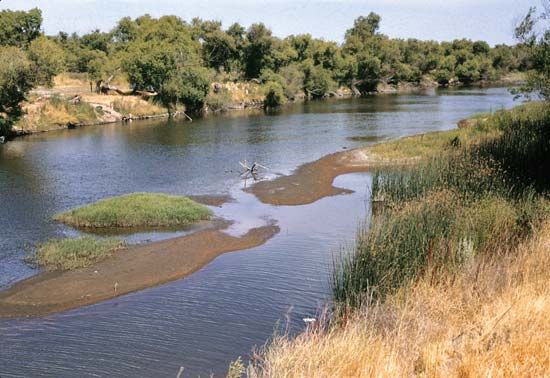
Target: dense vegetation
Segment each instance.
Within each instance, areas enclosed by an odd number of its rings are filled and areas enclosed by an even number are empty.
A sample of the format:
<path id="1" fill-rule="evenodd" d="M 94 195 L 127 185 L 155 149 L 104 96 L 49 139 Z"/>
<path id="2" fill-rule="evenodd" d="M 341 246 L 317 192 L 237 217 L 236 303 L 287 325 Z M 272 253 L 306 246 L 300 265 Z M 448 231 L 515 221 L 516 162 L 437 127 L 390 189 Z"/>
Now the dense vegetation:
<path id="1" fill-rule="evenodd" d="M 0 64 L 0 135 L 6 135 L 10 126 L 21 114 L 20 104 L 32 86 L 52 84 L 52 78 L 62 71 L 86 74 L 98 92 L 108 89 L 115 76 L 123 76 L 135 91 L 156 92 L 155 98 L 170 110 L 181 104 L 191 111 L 202 111 L 212 82 L 255 80 L 263 85 L 267 107 L 277 106 L 298 96 L 316 98 L 329 95 L 344 85 L 357 95 L 376 91 L 380 84 L 437 82 L 441 85 L 468 84 L 484 80 L 493 80 L 511 71 L 525 71 L 539 66 L 529 58 L 530 49 L 549 39 L 523 39 L 517 46 L 498 45 L 492 48 L 484 41 L 457 40 L 449 42 L 391 39 L 379 32 L 381 17 L 374 13 L 356 19 L 353 26 L 347 31 L 342 44 L 314 38 L 310 35 L 292 35 L 283 39 L 275 37 L 264 24 L 254 24 L 247 28 L 235 23 L 224 30 L 220 22 L 197 19 L 187 22 L 175 16 L 166 16 L 156 19 L 148 15 L 132 19 L 123 17 L 109 33 L 96 30 L 84 35 L 60 33 L 56 36 L 44 36 L 40 31 L 42 19 L 40 10 L 34 9 L 27 12 L 0 11 L 0 62 L 10 60 L 12 65 Z M 222 96 L 213 97 L 213 107 L 218 106 Z"/>
<path id="2" fill-rule="evenodd" d="M 54 219 L 76 227 L 103 228 L 144 227 L 162 227 L 185 226 L 197 221 L 210 219 L 212 212 L 206 207 L 186 197 L 152 193 L 133 193 L 99 201 L 93 204 L 55 215 Z"/>
<path id="3" fill-rule="evenodd" d="M 361 307 L 366 299 L 384 297 L 426 275 L 431 275 L 435 280 L 445 272 L 451 272 L 470 262 L 477 255 L 506 253 L 515 247 L 520 240 L 537 228 L 550 213 L 545 196 L 550 187 L 546 170 L 550 163 L 550 107 L 545 103 L 535 103 L 508 111 L 502 111 L 476 124 L 480 137 L 477 142 L 460 148 L 460 134 L 449 133 L 446 147 L 438 155 L 410 168 L 388 169 L 377 172 L 373 179 L 373 198 L 383 202 L 373 215 L 369 230 L 359 236 L 356 252 L 345 260 L 335 276 L 334 287 L 336 300 L 352 307 Z"/>

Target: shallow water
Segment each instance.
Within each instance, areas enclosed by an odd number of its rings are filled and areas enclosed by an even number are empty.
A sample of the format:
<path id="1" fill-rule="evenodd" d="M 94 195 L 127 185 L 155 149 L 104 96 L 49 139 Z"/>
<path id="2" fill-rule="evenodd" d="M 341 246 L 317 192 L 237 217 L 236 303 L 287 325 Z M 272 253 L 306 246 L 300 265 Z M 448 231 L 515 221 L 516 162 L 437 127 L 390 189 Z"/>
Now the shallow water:
<path id="1" fill-rule="evenodd" d="M 188 278 L 84 308 L 37 319 L 19 320 L 0 320 L 0 377 L 50 376 L 63 377 L 86 376 L 175 376 L 180 366 L 185 366 L 185 376 L 207 375 L 212 372 L 221 377 L 231 359 L 248 356 L 253 345 L 262 345 L 279 325 L 294 332 L 304 327 L 302 318 L 313 316 L 330 297 L 329 277 L 333 255 L 352 242 L 358 223 L 368 211 L 368 174 L 345 175 L 337 178 L 335 185 L 353 189 L 356 193 L 323 199 L 313 204 L 295 207 L 275 207 L 261 204 L 251 195 L 240 190 L 244 183 L 238 178 L 239 160 L 257 161 L 277 172 L 288 173 L 298 165 L 342 149 L 363 145 L 347 138 L 361 136 L 370 138 L 368 143 L 427 131 L 453 128 L 458 120 L 474 113 L 495 110 L 513 105 L 512 97 L 502 88 L 434 91 L 423 94 L 377 96 L 365 99 L 329 101 L 294 105 L 271 115 L 254 114 L 211 117 L 190 123 L 180 121 L 135 122 L 127 126 L 111 125 L 56 132 L 21 138 L 0 147 L 0 286 L 4 287 L 37 272 L 21 261 L 31 246 L 52 237 L 72 236 L 78 232 L 49 220 L 53 214 L 109 196 L 138 191 L 154 191 L 178 194 L 230 194 L 237 200 L 214 210 L 216 214 L 236 221 L 228 232 L 239 235 L 271 218 L 278 221 L 282 231 L 264 245 L 253 249 L 224 255 Z M 127 236 L 134 242 L 170 237 L 182 232 L 155 232 Z"/>

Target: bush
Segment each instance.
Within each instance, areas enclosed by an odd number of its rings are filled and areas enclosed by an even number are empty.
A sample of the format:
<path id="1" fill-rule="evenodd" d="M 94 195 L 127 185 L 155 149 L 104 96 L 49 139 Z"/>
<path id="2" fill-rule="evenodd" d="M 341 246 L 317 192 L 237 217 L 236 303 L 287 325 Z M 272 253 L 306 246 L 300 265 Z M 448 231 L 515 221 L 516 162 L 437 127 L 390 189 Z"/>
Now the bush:
<path id="1" fill-rule="evenodd" d="M 265 84 L 264 90 L 265 96 L 264 107 L 268 108 L 272 108 L 280 106 L 286 102 L 286 98 L 282 87 L 279 83 L 275 82 L 269 82 Z"/>
<path id="2" fill-rule="evenodd" d="M 232 96 L 226 88 L 222 88 L 215 93 L 211 92 L 208 95 L 206 99 L 206 105 L 210 111 L 216 112 L 225 110 L 232 102 Z"/>

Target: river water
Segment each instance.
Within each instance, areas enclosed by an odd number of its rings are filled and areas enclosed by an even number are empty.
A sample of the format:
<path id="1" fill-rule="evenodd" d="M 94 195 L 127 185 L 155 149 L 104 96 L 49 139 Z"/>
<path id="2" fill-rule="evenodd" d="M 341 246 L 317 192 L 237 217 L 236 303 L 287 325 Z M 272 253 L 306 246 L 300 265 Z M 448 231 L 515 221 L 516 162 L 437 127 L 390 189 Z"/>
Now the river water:
<path id="1" fill-rule="evenodd" d="M 336 178 L 336 185 L 355 190 L 352 194 L 326 198 L 309 205 L 290 207 L 275 207 L 259 203 L 253 195 L 242 192 L 243 182 L 238 175 L 240 160 L 256 161 L 279 173 L 289 173 L 300 164 L 317 159 L 329 153 L 402 136 L 455 127 L 457 121 L 474 113 L 491 111 L 514 106 L 512 97 L 505 88 L 435 90 L 420 94 L 388 95 L 359 99 L 324 101 L 292 105 L 272 114 L 251 113 L 209 117 L 189 123 L 184 121 L 135 122 L 126 126 L 110 125 L 53 132 L 21 138 L 0 147 L 0 289 L 38 272 L 22 261 L 36 243 L 55 237 L 75 236 L 78 232 L 50 220 L 55 213 L 111 196 L 140 191 L 180 194 L 229 194 L 236 200 L 213 210 L 219 215 L 236 221 L 231 232 L 241 233 L 272 218 L 278 221 L 282 231 L 264 245 L 253 249 L 223 255 L 199 271 L 184 279 L 87 307 L 35 319 L 0 320 L 0 377 L 175 377 L 181 365 L 185 368 L 185 376 L 224 376 L 229 362 L 241 355 L 246 361 L 254 345 L 261 346 L 276 332 L 296 332 L 304 327 L 303 318 L 314 317 L 330 297 L 330 273 L 333 259 L 351 245 L 358 225 L 368 212 L 369 174 L 351 174 Z M 180 235 L 183 231 L 126 235 L 131 242 L 141 242 Z M 368 137 L 368 142 L 355 142 L 350 137 Z"/>

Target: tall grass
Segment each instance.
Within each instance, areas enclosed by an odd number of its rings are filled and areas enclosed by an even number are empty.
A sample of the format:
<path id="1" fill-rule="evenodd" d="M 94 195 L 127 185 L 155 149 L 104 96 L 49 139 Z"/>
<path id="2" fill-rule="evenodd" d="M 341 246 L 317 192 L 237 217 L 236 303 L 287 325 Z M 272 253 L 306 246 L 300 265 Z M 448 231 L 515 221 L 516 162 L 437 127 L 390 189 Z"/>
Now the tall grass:
<path id="1" fill-rule="evenodd" d="M 513 254 L 502 256 L 478 256 L 454 274 L 445 275 L 436 283 L 426 276 L 406 288 L 399 290 L 382 302 L 376 302 L 350 314 L 348 318 L 335 326 L 310 328 L 294 338 L 279 337 L 265 347 L 247 371 L 249 377 L 477 377 L 546 377 L 550 368 L 549 348 L 550 326 L 548 315 L 550 308 L 550 288 L 548 281 L 550 274 L 550 225 L 546 224 L 536 235 L 517 247 Z"/>
<path id="2" fill-rule="evenodd" d="M 354 252 L 342 258 L 335 270 L 333 278 L 333 290 L 335 301 L 347 308 L 360 308 L 373 298 L 382 298 L 427 276 L 435 280 L 460 268 L 477 255 L 507 253 L 550 213 L 544 192 L 549 189 L 550 145 L 550 112 L 547 104 L 531 104 L 511 111 L 499 112 L 484 122 L 484 127 L 491 131 L 491 137 L 484 136 L 477 141 L 464 146 L 456 144 L 441 151 L 440 156 L 431 158 L 413 167 L 379 171 L 374 176 L 372 194 L 374 199 L 382 202 L 382 207 L 373 214 L 369 229 L 359 233 Z"/>

